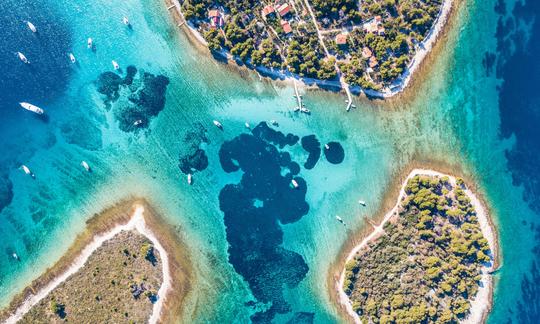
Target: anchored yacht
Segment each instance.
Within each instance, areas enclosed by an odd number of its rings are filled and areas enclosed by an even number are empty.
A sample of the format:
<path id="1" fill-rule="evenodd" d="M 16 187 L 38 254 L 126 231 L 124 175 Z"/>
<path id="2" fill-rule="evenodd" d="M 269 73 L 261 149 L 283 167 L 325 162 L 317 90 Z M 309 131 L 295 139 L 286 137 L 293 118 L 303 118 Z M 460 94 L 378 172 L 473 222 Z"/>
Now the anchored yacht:
<path id="1" fill-rule="evenodd" d="M 187 181 L 190 186 L 192 183 L 192 179 L 193 181 L 192 176 L 192 174 L 188 174 L 187 177 Z"/>
<path id="2" fill-rule="evenodd" d="M 338 220 L 340 223 L 345 224 L 345 223 L 341 217 L 336 215 L 335 217 L 337 221 Z"/>
<path id="3" fill-rule="evenodd" d="M 20 106 L 27 110 L 35 113 L 40 115 L 44 113 L 44 111 L 43 109 L 29 103 L 25 102 L 19 102 Z"/>
<path id="4" fill-rule="evenodd" d="M 34 24 L 29 21 L 27 21 L 27 25 L 30 30 L 34 33 L 38 32 L 37 31 L 37 29 Z"/>
<path id="5" fill-rule="evenodd" d="M 122 20 L 123 24 L 127 26 L 130 26 L 130 23 L 127 17 L 125 15 Z"/>
<path id="6" fill-rule="evenodd" d="M 17 54 L 19 58 L 23 63 L 27 64 L 31 63 L 30 62 L 23 53 L 19 52 L 17 52 Z"/>
<path id="7" fill-rule="evenodd" d="M 118 63 L 114 60 L 112 60 L 112 64 L 115 70 L 119 70 L 120 67 Z"/>
<path id="8" fill-rule="evenodd" d="M 74 63 L 76 62 L 76 60 L 75 56 L 71 53 L 69 53 L 69 57 L 71 62 Z"/>
<path id="9" fill-rule="evenodd" d="M 359 200 L 358 203 L 363 206 L 365 207 L 366 206 L 366 202 L 362 200 Z"/>
<path id="10" fill-rule="evenodd" d="M 93 42 L 92 38 L 88 38 L 87 43 L 87 47 L 90 49 L 94 48 L 93 47 Z"/>
<path id="11" fill-rule="evenodd" d="M 246 122 L 245 125 L 246 128 L 250 129 L 250 124 Z"/>
<path id="12" fill-rule="evenodd" d="M 296 180 L 292 179 L 291 182 L 292 187 L 296 189 L 297 187 L 298 189 L 299 185 Z"/>
<path id="13" fill-rule="evenodd" d="M 92 171 L 91 170 L 91 169 L 87 162 L 86 161 L 82 161 L 81 164 L 82 167 L 88 172 Z"/>
<path id="14" fill-rule="evenodd" d="M 35 178 L 35 176 L 31 171 L 26 165 L 21 165 L 21 168 L 23 172 L 27 175 L 32 176 L 30 177 Z"/>
<path id="15" fill-rule="evenodd" d="M 324 146 L 326 150 L 329 150 L 330 148 L 331 147 L 327 144 L 324 145 Z"/>
<path id="16" fill-rule="evenodd" d="M 213 120 L 213 124 L 220 129 L 224 129 L 223 128 L 222 124 L 218 121 L 217 120 Z"/>

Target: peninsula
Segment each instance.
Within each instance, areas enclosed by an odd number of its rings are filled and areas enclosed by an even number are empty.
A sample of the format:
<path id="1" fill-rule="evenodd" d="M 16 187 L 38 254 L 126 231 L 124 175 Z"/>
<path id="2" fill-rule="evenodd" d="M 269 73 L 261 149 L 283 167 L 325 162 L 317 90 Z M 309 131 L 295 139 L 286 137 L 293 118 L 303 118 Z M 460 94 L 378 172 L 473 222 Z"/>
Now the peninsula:
<path id="1" fill-rule="evenodd" d="M 182 25 L 187 22 L 188 27 L 211 51 L 239 61 L 265 75 L 283 78 L 290 77 L 301 78 L 304 82 L 345 89 L 348 94 L 364 92 L 370 96 L 389 97 L 403 90 L 410 80 L 411 75 L 430 49 L 446 21 L 452 5 L 452 0 L 403 0 L 366 0 L 362 1 L 342 0 L 284 0 L 253 2 L 227 0 L 219 3 L 205 0 L 172 0 L 171 8 L 176 7 L 181 17 Z"/>
<path id="2" fill-rule="evenodd" d="M 156 323 L 178 318 L 182 308 L 182 303 L 190 290 L 191 267 L 184 248 L 174 232 L 155 214 L 146 202 L 141 200 L 122 203 L 94 217 L 87 222 L 87 229 L 77 237 L 76 241 L 64 256 L 13 300 L 9 307 L 0 313 L 0 321 L 7 323 L 58 323 L 67 321 L 77 323 L 87 322 L 104 323 L 102 322 Z"/>
<path id="3" fill-rule="evenodd" d="M 461 322 L 480 323 L 491 309 L 492 279 L 491 275 L 496 259 L 496 248 L 495 236 L 486 211 L 478 199 L 467 187 L 462 179 L 432 171 L 416 169 L 412 171 L 403 184 L 396 205 L 364 240 L 352 250 L 348 256 L 338 284 L 339 299 L 356 323 L 432 322 L 449 323 Z"/>

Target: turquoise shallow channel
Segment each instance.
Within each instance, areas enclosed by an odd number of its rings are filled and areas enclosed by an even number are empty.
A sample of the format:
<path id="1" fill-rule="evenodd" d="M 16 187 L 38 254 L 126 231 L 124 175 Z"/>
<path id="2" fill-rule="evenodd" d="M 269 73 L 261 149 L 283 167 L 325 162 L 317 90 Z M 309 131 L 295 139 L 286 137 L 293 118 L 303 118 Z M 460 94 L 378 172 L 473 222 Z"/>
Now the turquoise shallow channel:
<path id="1" fill-rule="evenodd" d="M 349 237 L 367 225 L 367 219 L 376 216 L 393 180 L 415 161 L 429 161 L 430 167 L 441 163 L 475 182 L 491 211 L 499 236 L 502 267 L 495 275 L 494 305 L 488 323 L 531 323 L 540 321 L 540 274 L 536 264 L 540 257 L 540 189 L 540 134 L 537 126 L 540 121 L 540 62 L 534 54 L 540 49 L 540 5 L 532 0 L 515 3 L 511 0 L 461 0 L 453 23 L 447 31 L 437 58 L 429 61 L 424 83 L 414 85 L 412 100 L 384 102 L 358 99 L 357 109 L 346 114 L 343 94 L 302 89 L 311 116 L 294 114 L 293 86 L 260 79 L 257 74 L 233 68 L 196 49 L 176 26 L 163 1 L 137 0 L 114 1 L 38 0 L 3 0 L 0 4 L 0 286 L 0 304 L 5 307 L 13 296 L 49 267 L 66 251 L 89 217 L 125 198 L 144 197 L 176 227 L 190 250 L 197 276 L 195 295 L 185 309 L 192 322 L 246 322 L 253 321 L 333 323 L 343 321 L 331 299 L 328 277 L 331 265 Z M 278 124 L 270 129 L 300 138 L 313 134 L 320 143 L 336 142 L 343 148 L 344 160 L 336 164 L 323 153 L 313 169 L 304 167 L 309 154 L 299 145 L 281 145 L 280 141 L 253 139 L 249 151 L 275 152 L 262 162 L 275 177 L 265 178 L 260 169 L 238 158 L 234 139 L 253 137 L 245 122 L 253 127 L 274 119 Z M 195 172 L 190 187 L 179 164 L 190 152 L 197 155 L 193 162 L 202 170 Z M 288 197 L 288 181 L 284 165 L 298 177 L 302 196 Z M 46 109 L 47 118 L 40 119 L 18 107 L 20 101 L 28 101 Z M 110 76 L 104 83 L 102 73 L 113 72 L 112 59 L 120 63 L 122 79 L 136 70 L 132 80 L 119 81 Z M 271 217 L 268 236 L 256 234 L 257 217 Z M 274 192 L 242 192 L 248 182 L 278 190 Z M 238 215 L 233 207 L 248 205 L 258 214 Z M 24 52 L 32 64 L 25 66 L 17 58 L 16 51 Z M 25 163 L 35 175 L 33 180 L 18 168 Z M 31 20 L 39 31 L 31 34 L 24 21 Z M 94 39 L 95 51 L 87 49 L 87 37 Z M 93 170 L 89 174 L 79 164 L 86 160 Z M 122 25 L 122 16 L 128 16 L 133 28 Z M 223 123 L 223 131 L 212 125 L 213 119 Z M 144 122 L 135 129 L 130 118 Z M 69 62 L 70 51 L 77 59 L 77 65 Z M 246 246 L 238 242 L 246 238 L 254 240 Z M 259 258 L 256 264 L 245 263 L 250 257 Z M 140 106 L 154 113 L 141 114 Z M 358 204 L 358 199 L 367 201 L 366 208 Z M 338 214 L 347 225 L 335 221 Z M 10 256 L 16 251 L 19 261 Z M 271 133 L 259 136 L 281 136 Z"/>

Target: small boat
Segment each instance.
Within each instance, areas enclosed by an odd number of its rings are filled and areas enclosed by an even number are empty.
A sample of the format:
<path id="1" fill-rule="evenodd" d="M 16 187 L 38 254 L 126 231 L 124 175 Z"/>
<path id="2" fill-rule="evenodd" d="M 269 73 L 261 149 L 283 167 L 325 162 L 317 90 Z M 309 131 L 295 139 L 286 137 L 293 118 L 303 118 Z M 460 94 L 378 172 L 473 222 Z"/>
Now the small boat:
<path id="1" fill-rule="evenodd" d="M 324 146 L 326 150 L 329 150 L 330 148 L 331 147 L 327 144 L 324 145 Z"/>
<path id="2" fill-rule="evenodd" d="M 142 124 L 143 121 L 140 119 L 138 120 L 136 120 L 133 124 L 134 126 L 138 126 L 138 125 Z"/>
<path id="3" fill-rule="evenodd" d="M 188 174 L 187 177 L 187 181 L 190 186 L 192 183 L 192 179 L 193 181 L 192 176 L 192 174 Z"/>
<path id="4" fill-rule="evenodd" d="M 295 111 L 299 111 L 302 109 L 300 107 L 296 106 L 293 110 L 293 111 L 297 112 Z"/>
<path id="5" fill-rule="evenodd" d="M 130 23 L 127 17 L 125 15 L 122 20 L 123 24 L 127 26 L 130 26 Z"/>
<path id="6" fill-rule="evenodd" d="M 88 172 L 92 171 L 91 170 L 91 169 L 87 162 L 86 161 L 82 161 L 81 164 L 82 167 Z"/>
<path id="7" fill-rule="evenodd" d="M 365 207 L 366 206 L 366 202 L 362 200 L 359 200 L 358 203 L 363 206 Z"/>
<path id="8" fill-rule="evenodd" d="M 213 120 L 213 124 L 220 129 L 224 129 L 223 128 L 222 124 L 218 121 L 217 120 Z"/>
<path id="9" fill-rule="evenodd" d="M 26 22 L 29 29 L 34 33 L 38 32 L 37 31 L 37 29 L 34 24 L 29 21 Z"/>
<path id="10" fill-rule="evenodd" d="M 19 52 L 17 52 L 17 54 L 19 58 L 23 63 L 27 64 L 31 63 L 29 61 L 23 53 Z"/>
<path id="11" fill-rule="evenodd" d="M 310 114 L 310 110 L 304 107 L 302 107 L 301 106 L 300 111 L 307 114 Z"/>
<path id="12" fill-rule="evenodd" d="M 76 62 L 76 60 L 75 56 L 71 53 L 69 53 L 69 57 L 71 62 L 74 63 Z"/>
<path id="13" fill-rule="evenodd" d="M 93 42 L 92 38 L 88 38 L 87 43 L 87 47 L 90 49 L 94 48 L 93 47 Z"/>
<path id="14" fill-rule="evenodd" d="M 298 189 L 299 185 L 296 180 L 292 179 L 291 182 L 292 187 L 296 189 L 297 187 Z"/>
<path id="15" fill-rule="evenodd" d="M 338 220 L 340 223 L 345 224 L 345 223 L 341 217 L 336 215 L 335 217 L 337 221 Z"/>
<path id="16" fill-rule="evenodd" d="M 27 175 L 32 176 L 30 177 L 35 178 L 35 176 L 31 171 L 26 165 L 21 165 L 21 168 L 23 172 Z"/>
<path id="17" fill-rule="evenodd" d="M 270 120 L 270 123 L 275 126 L 278 126 L 279 125 L 277 121 L 275 120 Z"/>
<path id="18" fill-rule="evenodd" d="M 45 112 L 44 111 L 43 109 L 29 103 L 25 102 L 19 102 L 20 106 L 27 110 L 35 113 L 41 115 Z"/>
<path id="19" fill-rule="evenodd" d="M 15 260 L 19 260 L 19 256 L 15 253 L 13 253 L 12 256 Z"/>
<path id="20" fill-rule="evenodd" d="M 245 125 L 246 128 L 250 129 L 250 124 L 246 122 Z"/>
<path id="21" fill-rule="evenodd" d="M 112 64 L 115 70 L 119 70 L 120 67 L 118 63 L 114 60 L 112 60 Z"/>

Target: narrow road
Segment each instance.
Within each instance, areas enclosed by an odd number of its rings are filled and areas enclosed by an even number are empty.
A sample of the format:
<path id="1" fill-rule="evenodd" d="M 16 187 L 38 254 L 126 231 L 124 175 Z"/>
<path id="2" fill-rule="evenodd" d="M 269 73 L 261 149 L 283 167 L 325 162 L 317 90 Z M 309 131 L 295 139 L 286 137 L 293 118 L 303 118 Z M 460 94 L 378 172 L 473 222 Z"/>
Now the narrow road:
<path id="1" fill-rule="evenodd" d="M 311 6 L 308 0 L 303 0 L 310 14 L 313 23 L 317 32 L 318 38 L 325 53 L 328 60 L 331 56 L 323 40 L 322 32 L 320 31 L 315 15 Z M 335 67 L 342 87 L 345 91 L 348 97 L 346 110 L 349 111 L 353 107 L 352 100 L 352 95 L 350 91 L 349 86 L 345 80 L 336 60 L 335 63 Z"/>

